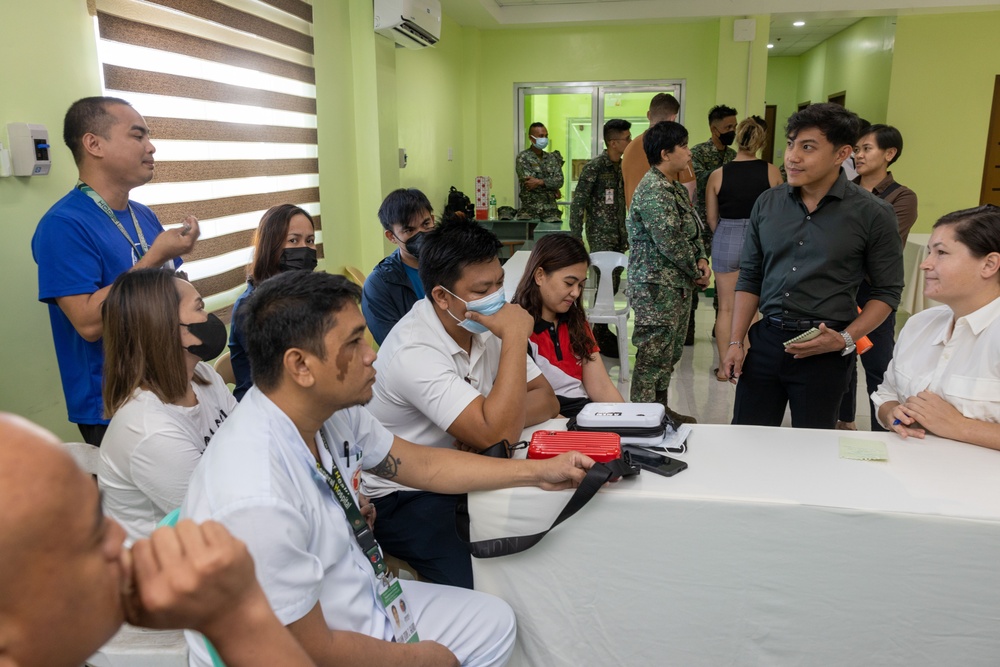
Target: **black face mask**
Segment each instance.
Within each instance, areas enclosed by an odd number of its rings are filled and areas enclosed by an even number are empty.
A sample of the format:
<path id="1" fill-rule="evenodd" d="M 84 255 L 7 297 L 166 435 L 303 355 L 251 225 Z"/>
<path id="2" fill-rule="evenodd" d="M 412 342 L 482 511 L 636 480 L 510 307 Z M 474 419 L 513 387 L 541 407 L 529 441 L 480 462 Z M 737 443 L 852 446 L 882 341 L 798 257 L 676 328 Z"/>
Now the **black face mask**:
<path id="1" fill-rule="evenodd" d="M 406 251 L 415 258 L 419 258 L 419 253 L 425 239 L 425 233 L 417 233 L 410 237 L 404 244 Z"/>
<path id="2" fill-rule="evenodd" d="M 305 247 L 299 247 L 295 248 L 284 248 L 279 260 L 279 270 L 283 272 L 291 270 L 298 270 L 311 271 L 315 269 L 317 265 L 317 254 L 315 248 Z"/>
<path id="3" fill-rule="evenodd" d="M 719 134 L 719 141 L 725 146 L 730 146 L 734 143 L 736 135 L 736 130 L 723 133 Z"/>
<path id="4" fill-rule="evenodd" d="M 216 315 L 209 313 L 206 321 L 187 324 L 181 323 L 181 326 L 187 327 L 190 333 L 201 341 L 201 344 L 185 347 L 188 351 L 204 361 L 209 361 L 219 356 L 226 347 L 228 337 L 225 325 Z"/>

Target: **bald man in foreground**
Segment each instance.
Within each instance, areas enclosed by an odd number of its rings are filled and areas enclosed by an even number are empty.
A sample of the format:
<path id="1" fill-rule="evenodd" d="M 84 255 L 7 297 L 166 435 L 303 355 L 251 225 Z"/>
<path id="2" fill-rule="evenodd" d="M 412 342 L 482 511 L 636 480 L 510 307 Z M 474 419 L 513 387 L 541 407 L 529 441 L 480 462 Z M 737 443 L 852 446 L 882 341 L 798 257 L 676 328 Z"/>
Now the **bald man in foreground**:
<path id="1" fill-rule="evenodd" d="M 268 665 L 301 666 L 313 664 L 272 612 L 254 574 L 254 566 L 245 546 L 217 523 L 180 522 L 176 528 L 161 528 L 128 550 L 123 547 L 125 532 L 115 521 L 103 515 L 96 483 L 78 468 L 53 434 L 19 417 L 0 412 L 0 592 L 0 664 L 4 667 L 77 667 L 117 632 L 124 621 L 152 629 L 192 628 L 209 637 L 229 667 Z"/>

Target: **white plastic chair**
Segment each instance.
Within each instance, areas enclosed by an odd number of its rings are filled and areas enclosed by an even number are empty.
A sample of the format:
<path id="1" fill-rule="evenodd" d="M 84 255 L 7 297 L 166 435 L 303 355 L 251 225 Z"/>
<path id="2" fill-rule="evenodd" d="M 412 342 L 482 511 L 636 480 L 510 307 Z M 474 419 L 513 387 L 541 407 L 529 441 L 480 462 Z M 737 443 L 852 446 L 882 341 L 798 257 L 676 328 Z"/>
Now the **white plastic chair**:
<path id="1" fill-rule="evenodd" d="M 83 471 L 91 475 L 97 475 L 100 455 L 99 447 L 83 442 L 70 442 L 64 443 L 64 447 Z"/>
<path id="2" fill-rule="evenodd" d="M 85 662 L 88 667 L 189 667 L 189 652 L 183 631 L 150 630 L 125 624 L 113 638 Z"/>
<path id="3" fill-rule="evenodd" d="M 616 325 L 617 332 L 619 357 L 619 390 L 624 393 L 624 387 L 630 382 L 628 351 L 628 341 L 627 322 L 631 308 L 627 298 L 624 308 L 618 308 L 615 303 L 615 296 L 613 286 L 613 273 L 617 267 L 628 268 L 628 257 L 622 253 L 610 251 L 591 252 L 591 264 L 600 271 L 595 298 L 588 311 L 587 318 L 591 324 L 600 323 Z"/>
<path id="4" fill-rule="evenodd" d="M 182 631 L 149 630 L 124 624 L 119 632 L 86 661 L 86 667 L 188 667 L 189 661 L 187 644 Z M 97 474 L 100 455 L 99 447 L 87 443 L 71 442 L 63 445 L 84 472 L 93 475 Z"/>

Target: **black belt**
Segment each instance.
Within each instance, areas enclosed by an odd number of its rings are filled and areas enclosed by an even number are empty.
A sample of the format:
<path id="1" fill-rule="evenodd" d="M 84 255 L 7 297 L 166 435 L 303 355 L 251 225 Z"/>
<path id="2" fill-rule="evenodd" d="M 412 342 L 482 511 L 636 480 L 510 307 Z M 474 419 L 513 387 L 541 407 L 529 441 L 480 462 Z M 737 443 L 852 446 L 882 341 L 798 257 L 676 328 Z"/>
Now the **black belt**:
<path id="1" fill-rule="evenodd" d="M 818 328 L 820 324 L 825 324 L 827 328 L 837 331 L 844 329 L 850 322 L 835 321 L 818 319 L 794 319 L 782 318 L 774 316 L 768 316 L 764 318 L 767 325 L 778 329 L 792 331 L 806 331 L 812 328 Z"/>

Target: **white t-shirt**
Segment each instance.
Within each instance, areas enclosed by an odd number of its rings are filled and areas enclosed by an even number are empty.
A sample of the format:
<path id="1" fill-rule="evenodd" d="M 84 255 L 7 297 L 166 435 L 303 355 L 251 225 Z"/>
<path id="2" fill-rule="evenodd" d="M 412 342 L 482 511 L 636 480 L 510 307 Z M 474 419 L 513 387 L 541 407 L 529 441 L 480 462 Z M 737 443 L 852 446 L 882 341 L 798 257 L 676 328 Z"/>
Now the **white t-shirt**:
<path id="1" fill-rule="evenodd" d="M 466 352 L 450 336 L 437 316 L 432 301 L 426 298 L 418 301 L 392 329 L 380 348 L 374 367 L 377 373 L 372 398 L 366 409 L 392 433 L 405 440 L 418 444 L 451 449 L 455 439 L 446 432 L 467 406 L 480 395 L 488 396 L 498 372 L 502 341 L 491 333 L 473 334 L 470 352 Z M 364 492 L 372 498 L 409 488 L 366 473 L 363 477 Z M 525 348 L 526 378 L 529 382 L 542 374 Z"/>
<path id="2" fill-rule="evenodd" d="M 193 407 L 165 404 L 150 391 L 137 389 L 129 400 L 113 416 L 101 445 L 98 482 L 103 492 L 105 511 L 121 524 L 132 541 L 147 537 L 165 515 L 180 506 L 184 499 L 190 477 L 213 435 L 238 404 L 222 378 L 207 363 L 199 362 L 194 372 L 211 383 L 205 386 L 192 382 L 197 402 Z"/>
<path id="3" fill-rule="evenodd" d="M 955 321 L 954 330 L 948 335 L 954 315 L 949 306 L 939 306 L 922 311 L 910 317 L 901 332 L 882 384 L 871 397 L 876 409 L 888 401 L 904 402 L 921 391 L 930 390 L 957 408 L 965 417 L 1000 424 L 1000 297 L 976 311 Z"/>
<path id="4" fill-rule="evenodd" d="M 210 519 L 220 522 L 247 545 L 255 562 L 256 574 L 277 617 L 286 625 L 303 617 L 319 601 L 329 625 L 334 629 L 349 630 L 386 640 L 393 638 L 390 620 L 377 598 L 374 571 L 357 544 L 344 512 L 316 467 L 316 462 L 291 419 L 255 386 L 246 393 L 238 410 L 216 434 L 193 475 L 181 515 L 201 522 Z M 361 407 L 353 407 L 337 412 L 322 425 L 331 453 L 318 441 L 322 465 L 330 472 L 335 461 L 356 498 L 360 469 L 378 465 L 390 451 L 393 437 Z M 197 640 L 190 641 L 193 652 L 202 650 Z"/>
<path id="5" fill-rule="evenodd" d="M 393 641 L 392 620 L 377 597 L 377 584 L 373 569 L 357 544 L 343 510 L 316 466 L 316 461 L 291 419 L 255 386 L 245 394 L 236 413 L 223 424 L 194 472 L 181 514 L 196 521 L 216 520 L 246 544 L 253 558 L 258 579 L 277 617 L 285 626 L 301 618 L 319 603 L 329 628 L 356 632 L 387 641 Z M 514 643 L 514 616 L 509 607 L 498 599 L 474 591 L 417 582 L 401 582 L 421 638 L 442 642 L 467 666 L 498 667 L 506 663 Z M 359 406 L 335 412 L 321 427 L 331 451 L 317 438 L 321 464 L 329 473 L 335 464 L 348 483 L 356 503 L 360 468 L 371 468 L 383 461 L 392 446 L 393 436 Z M 187 632 L 191 666 L 211 667 L 201 634 Z"/>

